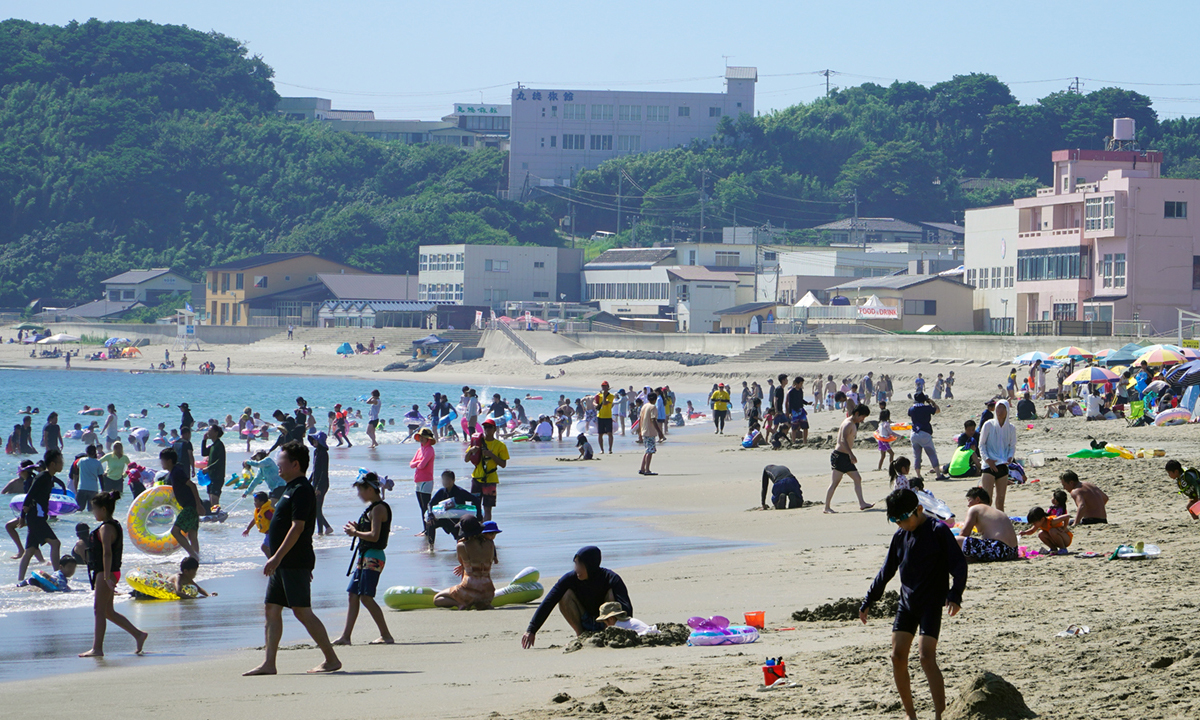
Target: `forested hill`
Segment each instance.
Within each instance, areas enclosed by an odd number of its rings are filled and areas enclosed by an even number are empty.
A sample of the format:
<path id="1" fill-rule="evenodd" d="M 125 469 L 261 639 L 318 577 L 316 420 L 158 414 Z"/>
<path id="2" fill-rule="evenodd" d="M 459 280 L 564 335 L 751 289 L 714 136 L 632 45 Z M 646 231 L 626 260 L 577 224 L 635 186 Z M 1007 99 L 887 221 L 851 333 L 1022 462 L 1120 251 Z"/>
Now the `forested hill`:
<path id="1" fill-rule="evenodd" d="M 446 146 L 406 146 L 332 132 L 321 124 L 286 121 L 274 114 L 276 100 L 271 68 L 234 39 L 177 26 L 92 21 L 60 27 L 12 20 L 0 22 L 0 231 L 0 307 L 14 307 L 40 295 L 90 300 L 100 294 L 100 280 L 133 267 L 169 266 L 199 279 L 199 270 L 209 264 L 262 251 L 309 250 L 375 271 L 416 271 L 415 250 L 420 243 L 467 242 L 557 244 L 553 221 L 542 205 L 497 200 L 495 190 L 503 185 L 504 154 L 486 149 L 467 154 Z"/>

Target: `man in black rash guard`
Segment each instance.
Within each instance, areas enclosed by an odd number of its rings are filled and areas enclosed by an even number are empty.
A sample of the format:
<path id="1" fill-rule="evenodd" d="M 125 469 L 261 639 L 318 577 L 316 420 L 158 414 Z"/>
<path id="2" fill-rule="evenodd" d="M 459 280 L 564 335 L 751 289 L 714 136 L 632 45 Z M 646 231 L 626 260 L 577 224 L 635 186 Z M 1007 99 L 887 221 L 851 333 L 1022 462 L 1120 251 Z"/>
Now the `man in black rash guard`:
<path id="1" fill-rule="evenodd" d="M 763 471 L 761 496 L 760 501 L 763 509 L 769 509 L 766 499 L 769 487 L 772 497 L 772 505 L 775 509 L 796 508 L 803 507 L 803 497 L 801 487 L 788 467 L 780 465 L 766 465 Z"/>
<path id="2" fill-rule="evenodd" d="M 539 605 L 521 641 L 523 648 L 528 649 L 534 646 L 537 633 L 556 606 L 578 636 L 586 632 L 601 632 L 605 625 L 597 621 L 600 605 L 606 602 L 618 602 L 627 614 L 633 616 L 633 608 L 624 582 L 616 573 L 600 565 L 602 557 L 600 549 L 594 546 L 587 546 L 580 549 L 574 558 L 575 569 L 561 577 Z"/>

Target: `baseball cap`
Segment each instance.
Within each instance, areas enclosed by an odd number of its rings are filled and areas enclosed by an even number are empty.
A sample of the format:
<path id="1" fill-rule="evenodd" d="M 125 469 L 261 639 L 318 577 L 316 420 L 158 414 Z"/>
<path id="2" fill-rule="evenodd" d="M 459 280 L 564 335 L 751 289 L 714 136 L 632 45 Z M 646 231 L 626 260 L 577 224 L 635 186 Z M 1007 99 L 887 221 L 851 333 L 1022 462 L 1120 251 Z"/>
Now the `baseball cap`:
<path id="1" fill-rule="evenodd" d="M 491 426 L 495 427 L 497 424 L 494 419 L 489 417 L 483 421 L 482 425 L 487 426 Z"/>

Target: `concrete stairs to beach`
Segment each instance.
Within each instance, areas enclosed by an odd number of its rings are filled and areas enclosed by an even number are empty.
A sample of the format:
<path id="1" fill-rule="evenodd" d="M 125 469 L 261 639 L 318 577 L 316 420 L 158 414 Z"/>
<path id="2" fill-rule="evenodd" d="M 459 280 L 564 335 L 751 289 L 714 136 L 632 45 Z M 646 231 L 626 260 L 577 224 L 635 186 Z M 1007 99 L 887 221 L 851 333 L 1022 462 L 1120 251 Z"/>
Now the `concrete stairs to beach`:
<path id="1" fill-rule="evenodd" d="M 412 348 L 412 342 L 427 336 L 432 332 L 443 338 L 467 347 L 476 347 L 482 335 L 480 330 L 442 330 L 434 331 L 418 328 L 325 328 L 297 327 L 294 332 L 292 343 L 307 344 L 311 346 L 339 345 L 343 342 L 362 342 L 365 346 L 373 336 L 378 344 L 386 344 L 389 350 L 406 351 Z M 286 328 L 278 333 L 253 344 L 286 342 Z"/>
<path id="2" fill-rule="evenodd" d="M 758 346 L 731 358 L 730 362 L 746 363 L 751 362 L 783 361 L 790 362 L 824 362 L 829 360 L 829 356 L 823 343 L 816 336 L 781 335 L 774 337 Z"/>

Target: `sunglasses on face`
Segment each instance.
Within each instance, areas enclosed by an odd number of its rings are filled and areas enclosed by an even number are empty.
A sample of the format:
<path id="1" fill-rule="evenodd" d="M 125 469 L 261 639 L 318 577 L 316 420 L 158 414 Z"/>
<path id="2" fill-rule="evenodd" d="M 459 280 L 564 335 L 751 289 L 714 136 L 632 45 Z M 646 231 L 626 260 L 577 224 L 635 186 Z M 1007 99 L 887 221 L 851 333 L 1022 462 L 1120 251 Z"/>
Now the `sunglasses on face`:
<path id="1" fill-rule="evenodd" d="M 900 523 L 908 519 L 916 512 L 916 507 L 914 509 L 895 517 L 889 515 L 888 520 L 891 523 Z"/>

